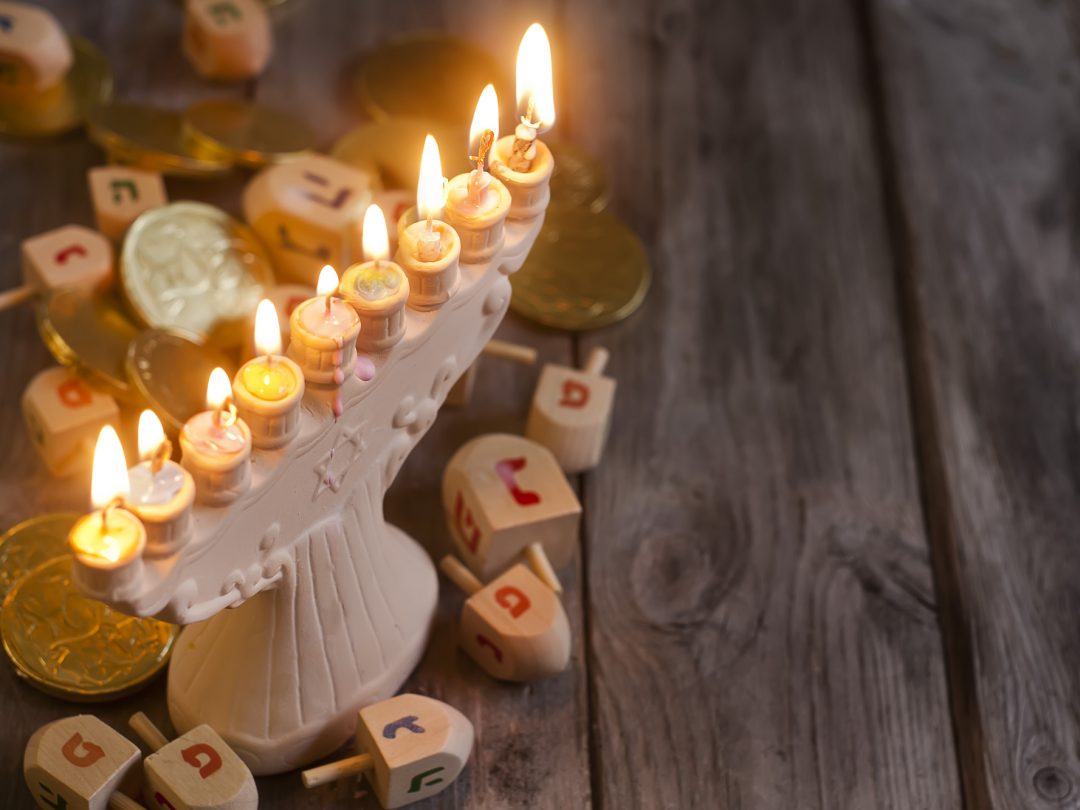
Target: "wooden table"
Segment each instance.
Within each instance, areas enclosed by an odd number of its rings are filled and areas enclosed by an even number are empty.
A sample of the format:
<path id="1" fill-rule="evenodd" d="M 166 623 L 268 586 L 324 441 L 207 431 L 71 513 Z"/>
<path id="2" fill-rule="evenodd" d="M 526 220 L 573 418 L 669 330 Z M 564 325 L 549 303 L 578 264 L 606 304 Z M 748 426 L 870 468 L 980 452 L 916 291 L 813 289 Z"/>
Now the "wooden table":
<path id="1" fill-rule="evenodd" d="M 572 668 L 560 678 L 530 686 L 496 685 L 455 649 L 450 629 L 461 597 L 444 588 L 435 641 L 409 685 L 456 704 L 476 723 L 479 744 L 468 772 L 429 807 L 628 808 L 1080 808 L 1080 389 L 1080 104 L 1080 18 L 1073 3 L 905 0 L 536 2 L 529 4 L 294 0 L 276 16 L 277 51 L 267 74 L 249 86 L 209 87 L 197 80 L 180 55 L 178 7 L 160 0 L 50 1 L 68 27 L 101 45 L 117 70 L 118 96 L 179 107 L 207 95 L 249 96 L 301 110 L 330 143 L 358 119 L 338 93 L 342 67 L 392 33 L 435 27 L 484 43 L 511 66 L 518 35 L 533 18 L 549 27 L 559 64 L 557 133 L 594 153 L 613 175 L 615 211 L 645 238 L 655 270 L 654 289 L 640 314 L 602 333 L 567 337 L 508 318 L 499 336 L 534 343 L 545 361 L 579 361 L 593 345 L 607 345 L 620 388 L 612 436 L 602 467 L 576 480 L 585 509 L 579 557 L 563 573 L 574 636 Z M 473 434 L 522 430 L 536 371 L 488 361 L 469 409 L 444 413 L 397 481 L 387 507 L 392 518 L 439 553 L 448 544 L 437 497 L 440 472 L 452 451 Z M 20 239 L 69 221 L 91 222 L 84 175 L 103 155 L 74 136 L 51 143 L 0 143 L 0 272 L 15 285 Z M 48 357 L 24 308 L 0 315 L 2 409 L 0 528 L 44 511 L 82 506 L 86 483 L 54 485 L 37 462 L 18 417 L 18 394 Z M 6 666 L 0 668 L 0 807 L 31 807 L 19 773 L 24 740 L 42 722 L 78 710 L 23 686 Z M 374 807 L 352 782 L 305 793 L 293 773 L 260 782 L 264 808 Z M 97 710 L 118 727 L 135 707 L 165 722 L 162 681 L 136 697 Z M 169 182 L 171 196 L 210 198 L 235 211 L 242 180 L 221 183 Z"/>

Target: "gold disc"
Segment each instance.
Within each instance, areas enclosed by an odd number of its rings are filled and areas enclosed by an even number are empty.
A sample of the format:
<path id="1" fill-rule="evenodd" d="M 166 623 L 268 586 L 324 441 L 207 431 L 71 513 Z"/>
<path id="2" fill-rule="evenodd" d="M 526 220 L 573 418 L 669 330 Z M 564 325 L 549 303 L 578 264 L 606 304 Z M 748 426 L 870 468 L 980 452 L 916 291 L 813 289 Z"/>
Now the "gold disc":
<path id="1" fill-rule="evenodd" d="M 188 141 L 185 135 L 183 117 L 176 113 L 149 106 L 124 102 L 113 102 L 99 107 L 90 114 L 87 122 L 89 136 L 106 151 L 110 161 L 166 174 L 194 177 L 209 177 L 221 175 L 231 170 L 233 164 L 216 153 L 211 153 Z"/>
<path id="2" fill-rule="evenodd" d="M 176 435 L 191 416 L 205 409 L 205 391 L 208 378 L 215 367 L 222 367 L 232 379 L 237 364 L 221 352 L 197 342 L 182 334 L 158 329 L 147 329 L 131 342 L 127 359 L 127 370 L 132 383 L 153 410 L 157 413 L 170 433 Z"/>
<path id="3" fill-rule="evenodd" d="M 219 154 L 222 160 L 256 168 L 297 158 L 316 148 L 316 134 L 302 119 L 283 111 L 241 100 L 218 99 L 197 102 L 186 110 L 183 117 L 187 142 L 208 154 Z"/>
<path id="4" fill-rule="evenodd" d="M 18 582 L 6 596 L 0 620 L 4 648 L 20 676 L 47 693 L 78 701 L 101 701 L 127 694 L 143 686 L 165 666 L 179 629 L 173 625 L 153 619 L 140 619 L 113 611 L 100 602 L 84 597 L 72 581 L 72 557 L 66 555 L 37 567 Z"/>
<path id="5" fill-rule="evenodd" d="M 561 141 L 544 141 L 553 154 L 555 167 L 550 182 L 551 204 L 559 206 L 576 206 L 598 213 L 606 208 L 610 195 L 610 187 L 606 172 L 590 155 L 572 144 Z"/>
<path id="6" fill-rule="evenodd" d="M 465 41 L 437 33 L 425 33 L 398 38 L 385 43 L 360 60 L 351 77 L 351 86 L 367 112 L 377 121 L 400 117 L 430 118 L 467 128 L 480 95 L 486 83 L 494 84 L 503 109 L 508 109 L 515 99 L 512 81 L 491 54 Z M 461 145 L 462 154 L 467 154 L 467 142 Z"/>
<path id="7" fill-rule="evenodd" d="M 113 76 L 111 67 L 101 52 L 89 42 L 79 37 L 70 37 L 73 56 L 73 62 L 66 76 L 55 86 L 37 94 L 0 97 L 0 133 L 17 137 L 30 138 L 46 137 L 61 134 L 82 125 L 93 108 L 105 102 L 112 96 Z"/>
<path id="8" fill-rule="evenodd" d="M 80 516 L 75 513 L 58 513 L 39 516 L 25 521 L 11 528 L 0 537 L 0 602 L 21 578 L 40 565 L 51 560 L 68 554 L 68 534 Z"/>
<path id="9" fill-rule="evenodd" d="M 640 306 L 648 289 L 651 274 L 646 253 L 639 239 L 626 226 L 606 212 L 595 213 L 573 207 L 549 206 L 544 224 L 530 253 L 521 269 L 510 277 L 512 288 L 511 308 L 520 315 L 547 326 L 575 331 L 599 328 L 626 318 Z"/>
<path id="10" fill-rule="evenodd" d="M 468 170 L 470 166 L 467 157 L 467 125 L 453 126 L 431 120 L 404 118 L 358 126 L 346 134 L 334 146 L 330 155 L 340 161 L 367 171 L 380 179 L 383 187 L 416 190 L 420 160 L 426 134 L 432 134 L 438 142 L 444 175 L 451 177 Z"/>
<path id="11" fill-rule="evenodd" d="M 115 296 L 103 293 L 91 293 L 74 288 L 60 288 L 48 294 L 37 307 L 37 324 L 44 343 L 59 363 L 75 370 L 117 398 L 129 402 L 138 400 L 126 377 L 125 361 L 129 344 L 138 331 Z"/>
<path id="12" fill-rule="evenodd" d="M 242 340 L 243 334 L 238 331 L 228 339 L 229 325 L 238 325 L 255 310 L 264 290 L 274 282 L 270 261 L 261 243 L 249 228 L 214 206 L 196 202 L 177 202 L 143 212 L 131 226 L 124 241 L 119 274 L 125 297 L 136 316 L 147 326 L 184 331 L 198 338 L 205 338 L 213 332 L 221 334 L 224 343 Z"/>

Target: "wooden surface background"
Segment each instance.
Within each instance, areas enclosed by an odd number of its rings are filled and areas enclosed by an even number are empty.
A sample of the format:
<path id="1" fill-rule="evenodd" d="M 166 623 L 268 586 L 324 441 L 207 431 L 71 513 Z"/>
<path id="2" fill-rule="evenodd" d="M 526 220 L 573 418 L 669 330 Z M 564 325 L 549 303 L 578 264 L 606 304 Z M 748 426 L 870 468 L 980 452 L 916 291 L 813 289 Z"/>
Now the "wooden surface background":
<path id="1" fill-rule="evenodd" d="M 66 26 L 98 43 L 116 68 L 118 96 L 179 107 L 208 95 L 251 96 L 301 111 L 329 144 L 361 118 L 340 96 L 339 77 L 359 54 L 396 33 L 437 28 L 480 42 L 510 67 L 521 31 L 535 18 L 550 32 L 558 66 L 558 135 L 592 152 L 613 176 L 613 209 L 643 236 L 656 274 L 644 309 L 627 322 L 594 335 L 567 336 L 508 317 L 499 336 L 535 343 L 544 361 L 576 363 L 596 344 L 609 346 L 620 389 L 611 440 L 602 467 L 575 480 L 585 508 L 579 556 L 562 574 L 575 642 L 570 672 L 530 687 L 496 684 L 456 650 L 451 630 L 461 597 L 444 588 L 434 643 L 408 686 L 456 704 L 477 725 L 478 747 L 465 775 L 428 808 L 990 808 L 1080 808 L 1080 411 L 1080 263 L 1075 234 L 1080 224 L 1080 17 L 1073 3 L 972 0 L 559 1 L 555 2 L 292 0 L 275 14 L 276 55 L 266 75 L 247 86 L 206 86 L 179 54 L 179 7 L 164 0 L 49 1 Z M 487 361 L 470 408 L 445 412 L 407 464 L 387 502 L 388 515 L 439 554 L 448 544 L 437 491 L 443 465 L 460 443 L 481 432 L 522 430 L 536 371 Z M 20 240 L 69 221 L 91 223 L 84 172 L 103 158 L 84 138 L 38 143 L 0 142 L 0 281 L 17 284 Z M 0 529 L 43 511 L 84 506 L 85 483 L 57 485 L 41 469 L 19 421 L 18 398 L 30 377 L 49 362 L 27 307 L 0 315 Z M 0 807 L 31 807 L 19 773 L 23 746 L 34 727 L 77 708 L 37 693 L 0 665 Z M 259 781 L 265 808 L 375 807 L 354 781 L 306 792 L 293 774 Z M 135 707 L 166 723 L 163 680 L 135 697 L 94 710 L 118 727 Z M 206 198 L 236 212 L 242 177 L 208 184 L 169 181 L 170 196 Z"/>

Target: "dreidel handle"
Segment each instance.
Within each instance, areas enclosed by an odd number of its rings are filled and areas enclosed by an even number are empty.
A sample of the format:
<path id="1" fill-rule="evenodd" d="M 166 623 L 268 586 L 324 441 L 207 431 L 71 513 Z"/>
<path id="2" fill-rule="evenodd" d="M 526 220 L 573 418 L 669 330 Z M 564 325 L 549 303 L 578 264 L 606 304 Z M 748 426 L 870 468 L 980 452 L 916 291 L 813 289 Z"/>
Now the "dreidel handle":
<path id="1" fill-rule="evenodd" d="M 597 376 L 602 374 L 607 364 L 610 357 L 609 351 L 602 347 L 595 347 L 588 356 L 583 371 L 587 374 Z"/>
<path id="2" fill-rule="evenodd" d="M 483 584 L 457 557 L 447 554 L 439 562 L 439 569 L 456 585 L 468 595 L 472 595 L 483 589 Z"/>
<path id="3" fill-rule="evenodd" d="M 129 720 L 129 726 L 144 743 L 153 751 L 158 751 L 168 743 L 168 739 L 144 713 L 140 711 L 131 716 Z"/>
<path id="4" fill-rule="evenodd" d="M 0 293 L 0 311 L 14 307 L 30 299 L 34 295 L 34 290 L 29 286 L 21 286 Z"/>
<path id="5" fill-rule="evenodd" d="M 115 792 L 110 796 L 107 804 L 110 810 L 146 810 L 143 804 L 121 793 Z"/>
<path id="6" fill-rule="evenodd" d="M 374 765 L 374 758 L 369 754 L 363 753 L 351 757 L 303 771 L 301 775 L 303 783 L 306 788 L 311 788 L 341 779 L 370 770 Z"/>
<path id="7" fill-rule="evenodd" d="M 535 364 L 538 354 L 537 350 L 532 347 L 496 339 L 492 339 L 487 342 L 481 351 L 484 355 L 512 361 L 525 365 L 531 365 Z"/>
<path id="8" fill-rule="evenodd" d="M 547 585 L 555 594 L 561 594 L 563 590 L 561 584 L 543 547 L 539 542 L 534 541 L 525 548 L 525 556 L 530 567 L 539 579 Z"/>

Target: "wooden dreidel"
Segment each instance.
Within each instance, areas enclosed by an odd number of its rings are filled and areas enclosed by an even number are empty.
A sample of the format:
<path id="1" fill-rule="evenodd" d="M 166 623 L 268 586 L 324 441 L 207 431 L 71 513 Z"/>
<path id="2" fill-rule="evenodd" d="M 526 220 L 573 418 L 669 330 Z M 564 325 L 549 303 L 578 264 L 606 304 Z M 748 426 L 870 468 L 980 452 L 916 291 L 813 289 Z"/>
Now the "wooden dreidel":
<path id="1" fill-rule="evenodd" d="M 119 242 L 135 219 L 145 211 L 165 205 L 167 201 L 166 191 L 160 174 L 125 166 L 100 166 L 88 170 L 88 182 L 98 230 L 114 243 Z"/>
<path id="2" fill-rule="evenodd" d="M 0 94 L 37 94 L 57 85 L 71 67 L 73 56 L 69 41 L 56 17 L 46 10 L 33 5 L 11 2 L 0 2 Z"/>
<path id="3" fill-rule="evenodd" d="M 519 363 L 523 365 L 532 365 L 536 362 L 537 354 L 536 348 L 495 339 L 491 339 L 480 352 L 485 356 L 494 357 Z M 462 407 L 468 404 L 471 398 L 477 372 L 478 362 L 474 362 L 457 381 L 447 394 L 444 405 L 455 407 Z"/>
<path id="4" fill-rule="evenodd" d="M 505 570 L 530 543 L 539 542 L 556 566 L 561 566 L 570 559 L 582 507 L 552 453 L 546 448 L 523 437 L 506 434 L 490 434 L 476 438 L 462 446 L 451 459 L 444 473 L 442 489 L 443 503 L 452 536 L 462 558 L 471 570 L 485 580 Z"/>
<path id="5" fill-rule="evenodd" d="M 119 409 L 113 397 L 90 388 L 86 382 L 65 368 L 52 367 L 39 372 L 28 385 L 22 397 L 22 410 L 27 429 L 35 448 L 51 473 L 56 476 L 69 475 L 89 465 L 98 434 L 105 425 L 118 425 Z"/>
<path id="6" fill-rule="evenodd" d="M 609 357 L 607 349 L 597 347 L 590 354 L 584 368 L 580 371 L 552 364 L 545 365 L 538 382 L 526 426 L 526 436 L 550 449 L 566 473 L 575 473 L 591 469 L 599 463 L 608 433 L 616 385 L 615 380 L 601 375 Z"/>
<path id="7" fill-rule="evenodd" d="M 258 805 L 258 795 L 253 776 L 243 762 L 209 725 L 200 725 L 170 742 L 143 713 L 139 712 L 130 718 L 129 725 L 153 752 L 145 759 L 144 768 L 147 782 L 146 793 L 152 806 L 174 810 L 255 810 Z"/>
<path id="8" fill-rule="evenodd" d="M 455 780 L 467 763 L 473 746 L 474 732 L 471 722 L 455 708 L 429 697 L 405 693 L 360 709 L 357 733 L 357 746 L 360 753 L 350 758 L 304 771 L 302 777 L 305 786 L 309 788 L 365 772 L 378 800 L 384 808 L 396 808 L 422 800 L 441 792 Z"/>
<path id="9" fill-rule="evenodd" d="M 0 311 L 18 304 L 37 294 L 42 294 L 62 286 L 73 286 L 88 290 L 108 285 L 113 275 L 113 253 L 111 244 L 102 234 L 78 225 L 69 225 L 23 240 L 21 247 L 21 263 L 23 286 L 0 293 Z"/>
<path id="10" fill-rule="evenodd" d="M 272 31 L 266 5 L 258 0 L 186 0 L 182 45 L 185 56 L 200 75 L 212 79 L 235 80 L 252 78 L 264 71 L 272 52 Z"/>
<path id="11" fill-rule="evenodd" d="M 562 672 L 569 662 L 571 643 L 569 623 L 561 602 L 553 589 L 524 565 L 517 564 L 485 586 L 455 557 L 447 555 L 440 562 L 440 569 L 469 596 L 462 609 L 459 640 L 463 649 L 481 668 L 494 677 L 503 680 L 521 682 L 536 680 Z"/>
<path id="12" fill-rule="evenodd" d="M 140 805 L 117 792 L 121 784 L 137 778 L 136 766 L 140 758 L 139 749 L 132 742 L 92 715 L 80 715 L 57 720 L 38 729 L 28 741 L 24 754 L 23 771 L 26 782 L 38 806 L 44 810 L 102 810 L 106 807 L 122 810 Z"/>

